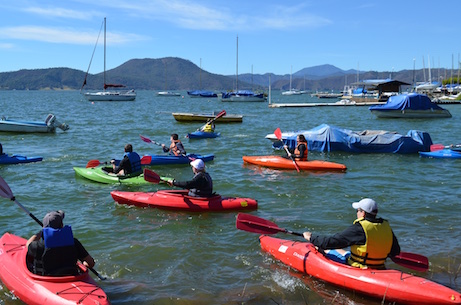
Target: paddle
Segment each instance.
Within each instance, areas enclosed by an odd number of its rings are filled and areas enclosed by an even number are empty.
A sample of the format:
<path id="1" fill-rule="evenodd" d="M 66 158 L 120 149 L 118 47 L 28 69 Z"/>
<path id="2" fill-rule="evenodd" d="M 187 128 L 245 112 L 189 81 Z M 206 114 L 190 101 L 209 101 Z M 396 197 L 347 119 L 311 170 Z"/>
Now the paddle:
<path id="1" fill-rule="evenodd" d="M 94 160 L 91 160 L 87 163 L 86 168 L 92 168 L 98 166 L 102 164 L 106 164 L 104 165 L 110 164 L 110 162 L 101 162 L 98 160 L 92 159 Z M 153 156 L 148 155 L 141 157 L 141 165 L 148 165 L 151 163 L 152 157 Z"/>
<path id="2" fill-rule="evenodd" d="M 286 146 L 282 143 L 284 148 L 292 161 L 298 173 L 300 170 L 294 159 Z M 274 133 L 278 140 L 282 140 L 282 133 L 280 129 L 281 128 L 277 128 L 274 132 Z"/>
<path id="3" fill-rule="evenodd" d="M 434 145 L 430 145 L 430 151 L 436 151 L 445 149 L 449 149 L 457 151 L 459 151 L 460 148 L 461 150 L 461 144 L 453 145 L 443 146 L 445 145 L 439 144 L 432 144 Z"/>
<path id="4" fill-rule="evenodd" d="M 303 234 L 295 232 L 279 227 L 274 223 L 265 219 L 255 216 L 249 214 L 239 213 L 237 217 L 236 224 L 237 229 L 255 233 L 271 235 L 269 234 L 275 234 L 280 232 L 294 235 L 299 236 L 303 236 Z M 429 266 L 428 258 L 422 255 L 406 252 L 400 252 L 400 254 L 396 256 L 391 258 L 393 262 L 407 268 L 412 269 L 418 271 L 427 271 Z"/>
<path id="5" fill-rule="evenodd" d="M 221 117 L 226 115 L 226 111 L 224 110 L 223 110 L 217 114 L 214 118 L 209 121 L 207 121 L 207 123 L 200 128 L 196 130 L 200 130 L 207 124 L 211 124 L 215 121 Z"/>
<path id="6" fill-rule="evenodd" d="M 38 219 L 19 202 L 16 200 L 9 186 L 4 179 L 0 176 L 0 196 L 4 198 L 11 199 L 9 200 L 13 201 L 22 209 L 34 220 L 42 227 L 43 227 L 43 223 Z M 106 278 L 102 276 L 94 269 L 90 267 L 88 267 L 99 279 L 103 280 L 107 279 Z"/>
<path id="7" fill-rule="evenodd" d="M 168 181 L 166 180 L 161 179 L 161 178 L 158 174 L 153 171 L 146 168 L 145 168 L 143 172 L 144 174 L 144 180 L 145 180 L 152 183 L 157 184 L 161 182 L 159 181 L 163 181 L 168 183 Z"/>

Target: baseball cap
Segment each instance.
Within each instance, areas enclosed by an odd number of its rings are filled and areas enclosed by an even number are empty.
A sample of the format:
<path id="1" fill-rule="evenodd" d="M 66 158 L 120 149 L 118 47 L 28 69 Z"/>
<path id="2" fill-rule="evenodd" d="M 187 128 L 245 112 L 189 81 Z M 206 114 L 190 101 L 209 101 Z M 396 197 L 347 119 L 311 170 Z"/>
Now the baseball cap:
<path id="1" fill-rule="evenodd" d="M 359 208 L 370 214 L 372 214 L 376 215 L 377 213 L 378 207 L 376 202 L 372 199 L 368 198 L 365 198 L 357 202 L 352 203 L 352 207 L 355 209 L 359 209 Z"/>
<path id="2" fill-rule="evenodd" d="M 203 160 L 199 159 L 197 159 L 190 162 L 190 165 L 194 167 L 195 169 L 199 170 L 203 170 L 205 168 L 205 164 L 204 164 Z"/>
<path id="3" fill-rule="evenodd" d="M 43 220 L 43 227 L 50 227 L 56 229 L 60 229 L 63 225 L 63 220 L 65 216 L 65 215 L 64 211 L 60 210 L 56 211 L 53 211 L 46 214 Z"/>

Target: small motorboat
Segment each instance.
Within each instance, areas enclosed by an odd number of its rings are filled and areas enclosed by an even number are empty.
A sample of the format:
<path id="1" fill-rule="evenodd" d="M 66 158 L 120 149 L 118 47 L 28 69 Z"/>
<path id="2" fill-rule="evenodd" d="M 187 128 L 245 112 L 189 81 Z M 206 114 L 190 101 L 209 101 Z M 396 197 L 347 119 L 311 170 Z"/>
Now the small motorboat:
<path id="1" fill-rule="evenodd" d="M 0 131 L 6 132 L 29 133 L 51 133 L 56 131 L 56 127 L 64 131 L 68 130 L 69 126 L 64 123 L 60 123 L 53 114 L 49 114 L 44 122 L 40 122 L 24 121 L 8 119 L 3 117 L 0 120 Z"/>

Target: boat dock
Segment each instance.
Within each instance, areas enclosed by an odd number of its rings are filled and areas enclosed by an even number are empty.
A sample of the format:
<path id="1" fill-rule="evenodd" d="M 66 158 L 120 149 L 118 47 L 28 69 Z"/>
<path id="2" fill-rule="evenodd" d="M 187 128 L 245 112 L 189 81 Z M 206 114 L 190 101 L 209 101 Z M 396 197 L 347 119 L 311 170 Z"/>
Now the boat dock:
<path id="1" fill-rule="evenodd" d="M 337 102 L 331 103 L 269 103 L 269 107 L 272 108 L 293 107 L 309 107 L 330 106 L 368 106 L 384 104 L 387 102 L 372 101 L 364 102 L 358 102 L 347 100 L 342 100 Z"/>

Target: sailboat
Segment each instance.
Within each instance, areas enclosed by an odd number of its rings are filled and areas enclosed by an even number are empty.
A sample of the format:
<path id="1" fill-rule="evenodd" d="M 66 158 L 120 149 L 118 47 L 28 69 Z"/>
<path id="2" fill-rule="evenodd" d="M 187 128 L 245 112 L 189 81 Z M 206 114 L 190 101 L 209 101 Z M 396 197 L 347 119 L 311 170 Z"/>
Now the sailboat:
<path id="1" fill-rule="evenodd" d="M 126 86 L 119 84 L 107 84 L 106 81 L 106 18 L 104 18 L 104 70 L 104 82 L 103 91 L 95 92 L 87 92 L 83 93 L 84 97 L 89 101 L 132 101 L 136 99 L 136 93 L 133 89 L 129 90 L 105 90 L 111 88 L 121 88 Z M 86 85 L 86 81 L 91 63 L 91 59 L 82 87 L 82 89 Z"/>
<path id="2" fill-rule="evenodd" d="M 165 91 L 161 91 L 157 93 L 157 95 L 162 96 L 180 96 L 180 93 L 176 92 L 170 91 L 167 90 L 167 73 L 166 62 L 164 62 L 165 68 Z"/>
<path id="3" fill-rule="evenodd" d="M 217 97 L 217 94 L 212 91 L 204 90 L 202 90 L 202 81 L 201 83 L 202 76 L 201 78 L 202 71 L 201 58 L 200 60 L 200 65 L 199 84 L 199 88 L 201 89 L 197 90 L 187 91 L 187 93 L 190 97 L 195 98 L 213 98 Z"/>
<path id="4" fill-rule="evenodd" d="M 290 78 L 290 89 L 287 91 L 282 92 L 282 95 L 301 95 L 302 93 L 302 92 L 296 89 L 293 89 L 292 86 L 292 67 L 291 65 Z"/>
<path id="5" fill-rule="evenodd" d="M 227 92 L 223 92 L 221 96 L 221 100 L 224 102 L 263 102 L 267 101 L 263 93 L 259 94 L 254 93 L 252 90 L 238 90 L 238 35 L 237 38 L 237 48 L 236 81 L 236 89 L 235 91 Z"/>
<path id="6" fill-rule="evenodd" d="M 431 76 L 430 59 L 428 55 L 428 64 L 429 80 L 427 83 L 425 79 L 425 81 L 421 83 L 417 83 L 415 87 L 415 92 L 428 91 L 432 91 L 436 89 L 440 84 L 437 82 L 432 82 Z M 423 65 L 424 67 L 424 56 L 423 58 Z M 425 68 L 423 67 L 423 72 Z"/>

